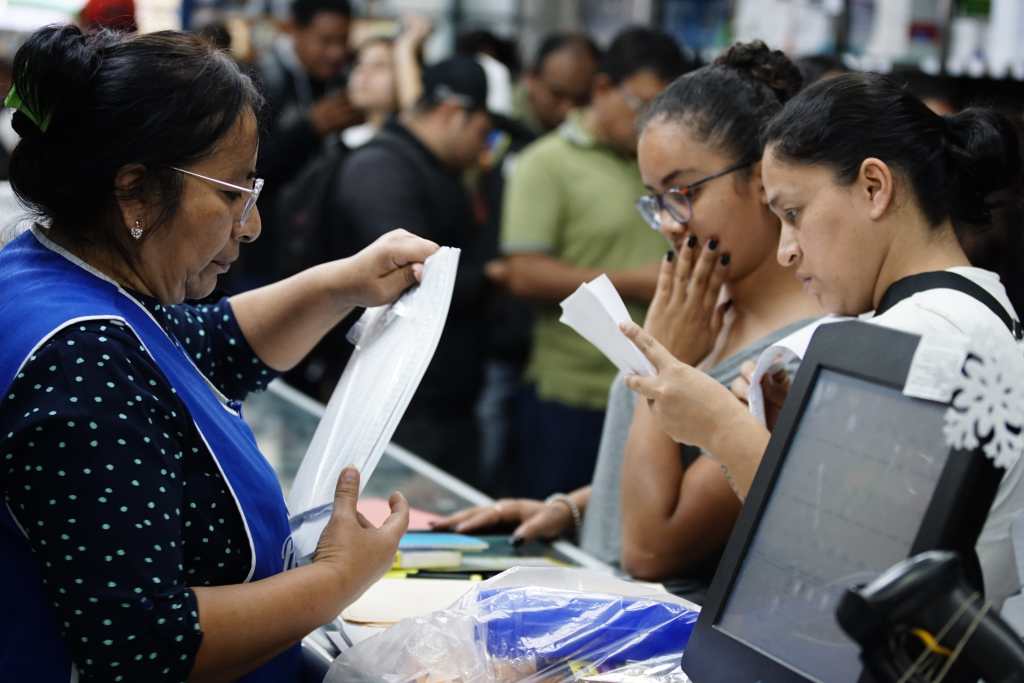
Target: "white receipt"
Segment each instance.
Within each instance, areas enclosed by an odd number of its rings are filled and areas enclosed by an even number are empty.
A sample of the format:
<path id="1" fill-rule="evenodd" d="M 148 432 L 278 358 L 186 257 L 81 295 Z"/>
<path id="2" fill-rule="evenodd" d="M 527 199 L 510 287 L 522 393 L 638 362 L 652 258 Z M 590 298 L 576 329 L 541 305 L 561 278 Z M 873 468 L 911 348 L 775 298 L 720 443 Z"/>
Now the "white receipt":
<path id="1" fill-rule="evenodd" d="M 330 399 L 299 468 L 287 499 L 296 557 L 305 558 L 314 551 L 320 535 L 330 516 L 338 475 L 347 466 L 353 466 L 361 473 L 360 484 L 362 490 L 370 478 L 427 369 L 440 339 L 451 302 L 460 250 L 452 248 L 442 248 L 425 261 L 421 284 L 408 290 L 394 304 L 368 309 L 349 333 L 349 339 L 356 347 Z"/>
<path id="2" fill-rule="evenodd" d="M 913 356 L 903 392 L 906 396 L 945 403 L 950 401 L 968 353 L 966 337 L 938 335 L 923 335 Z"/>
<path id="3" fill-rule="evenodd" d="M 619 330 L 619 323 L 631 321 L 628 310 L 607 275 L 603 274 L 593 280 L 583 284 L 560 304 L 562 311 L 560 321 L 573 329 L 601 351 L 620 371 L 628 374 L 655 375 L 655 368 L 639 349 Z"/>

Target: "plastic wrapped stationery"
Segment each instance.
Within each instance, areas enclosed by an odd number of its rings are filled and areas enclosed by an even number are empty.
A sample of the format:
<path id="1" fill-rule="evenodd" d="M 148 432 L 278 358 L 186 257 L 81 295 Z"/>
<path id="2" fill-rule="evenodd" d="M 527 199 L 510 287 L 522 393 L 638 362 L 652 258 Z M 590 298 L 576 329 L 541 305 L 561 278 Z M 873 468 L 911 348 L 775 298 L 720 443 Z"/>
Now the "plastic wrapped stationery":
<path id="1" fill-rule="evenodd" d="M 331 513 L 337 478 L 346 466 L 352 465 L 361 472 L 361 486 L 365 487 L 411 400 L 433 356 L 442 333 L 452 297 L 460 251 L 453 248 L 442 248 L 426 260 L 421 283 L 407 291 L 394 304 L 368 309 L 347 336 L 356 348 L 333 393 L 301 463 L 288 497 L 295 554 L 300 560 L 312 554 Z"/>
<path id="2" fill-rule="evenodd" d="M 568 683 L 574 681 L 681 681 L 678 670 L 680 658 L 699 615 L 698 606 L 649 585 L 627 582 L 610 576 L 579 569 L 516 568 L 473 586 L 447 609 L 407 619 L 343 652 L 334 662 L 323 682 L 458 683 Z"/>

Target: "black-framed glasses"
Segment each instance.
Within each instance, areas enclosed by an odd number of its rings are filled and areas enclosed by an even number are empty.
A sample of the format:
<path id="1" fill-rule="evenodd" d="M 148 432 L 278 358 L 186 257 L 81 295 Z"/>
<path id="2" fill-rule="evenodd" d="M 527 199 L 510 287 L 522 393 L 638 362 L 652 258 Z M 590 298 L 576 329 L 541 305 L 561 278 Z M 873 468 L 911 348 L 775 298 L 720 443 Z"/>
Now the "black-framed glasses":
<path id="1" fill-rule="evenodd" d="M 661 231 L 662 223 L 661 218 L 662 212 L 667 212 L 673 220 L 680 224 L 687 224 L 692 217 L 693 210 L 691 197 L 694 189 L 710 181 L 755 164 L 757 160 L 749 160 L 734 164 L 718 172 L 684 186 L 673 187 L 660 194 L 648 194 L 638 199 L 634 205 L 645 221 L 652 229 Z"/>

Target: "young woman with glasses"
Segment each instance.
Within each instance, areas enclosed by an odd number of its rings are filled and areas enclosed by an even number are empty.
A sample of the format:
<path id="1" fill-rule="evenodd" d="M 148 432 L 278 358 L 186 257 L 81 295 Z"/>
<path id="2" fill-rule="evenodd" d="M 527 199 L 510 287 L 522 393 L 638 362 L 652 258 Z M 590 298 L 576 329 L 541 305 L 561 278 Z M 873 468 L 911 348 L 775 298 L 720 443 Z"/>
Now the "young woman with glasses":
<path id="1" fill-rule="evenodd" d="M 408 505 L 395 493 L 391 519 L 376 529 L 356 514 L 358 475 L 349 469 L 339 478 L 334 514 L 311 565 L 292 568 L 289 523 L 278 481 L 239 412 L 238 401 L 296 363 L 354 307 L 391 302 L 419 278 L 423 262 L 438 246 L 398 230 L 350 258 L 322 264 L 279 283 L 202 306 L 188 301 L 208 298 L 243 246 L 261 234 L 256 202 L 264 181 L 255 177 L 260 95 L 231 59 L 192 35 L 166 32 L 128 37 L 53 26 L 33 34 L 14 57 L 13 123 L 22 137 L 11 158 L 12 187 L 41 220 L 0 250 L 0 325 L 5 335 L 0 355 L 0 558 L 8 608 L 1 620 L 0 670 L 5 679 L 60 681 L 300 680 L 300 638 L 335 616 L 390 567 L 408 519 Z"/>
<path id="2" fill-rule="evenodd" d="M 641 118 L 637 160 L 648 192 L 636 205 L 650 227 L 661 232 L 672 246 L 665 259 L 645 327 L 676 354 L 709 371 L 716 380 L 728 384 L 738 377 L 741 364 L 792 327 L 798 327 L 819 312 L 815 304 L 775 261 L 780 225 L 768 208 L 761 182 L 758 130 L 800 86 L 799 72 L 781 53 L 757 43 L 736 45 L 711 65 L 679 78 L 657 97 Z M 706 577 L 739 511 L 739 502 L 717 463 L 672 441 L 652 422 L 643 402 L 634 410 L 632 395 L 618 378 L 612 388 L 593 485 L 545 502 L 505 499 L 496 506 L 463 512 L 446 523 L 466 531 L 499 522 L 519 524 L 516 537 L 557 536 L 572 530 L 576 516 L 582 517 L 582 548 L 610 562 L 620 562 L 635 577 L 662 580 L 680 575 Z M 680 586 L 681 590 L 694 596 L 693 586 Z"/>

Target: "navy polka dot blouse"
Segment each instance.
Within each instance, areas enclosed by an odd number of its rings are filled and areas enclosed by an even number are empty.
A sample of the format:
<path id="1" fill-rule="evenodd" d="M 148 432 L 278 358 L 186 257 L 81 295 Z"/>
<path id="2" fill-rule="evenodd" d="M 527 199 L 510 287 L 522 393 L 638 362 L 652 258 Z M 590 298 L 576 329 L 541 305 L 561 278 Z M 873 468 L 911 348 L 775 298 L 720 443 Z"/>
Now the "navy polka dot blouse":
<path id="1" fill-rule="evenodd" d="M 228 489 L 183 404 L 130 329 L 114 321 L 87 321 L 61 330 L 31 357 L 0 404 L 0 484 L 5 501 L 30 541 L 80 681 L 186 681 L 202 638 L 195 596 L 189 587 L 240 583 L 248 576 L 251 555 L 241 516 Z M 275 374 L 256 357 L 243 337 L 226 298 L 213 306 L 165 305 L 136 294 L 163 327 L 180 341 L 195 363 L 226 396 L 239 400 L 251 391 L 263 389 Z"/>

